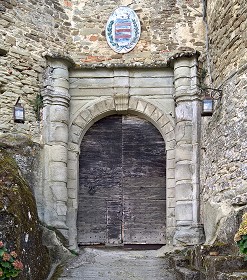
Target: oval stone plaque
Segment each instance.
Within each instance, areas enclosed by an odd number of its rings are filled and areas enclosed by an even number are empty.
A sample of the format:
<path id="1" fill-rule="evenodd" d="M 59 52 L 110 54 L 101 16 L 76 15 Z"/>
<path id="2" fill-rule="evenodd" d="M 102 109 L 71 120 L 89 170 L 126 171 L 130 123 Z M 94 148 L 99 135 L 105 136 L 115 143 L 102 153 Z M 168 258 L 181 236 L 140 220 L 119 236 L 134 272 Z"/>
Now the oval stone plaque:
<path id="1" fill-rule="evenodd" d="M 126 53 L 132 50 L 136 45 L 140 37 L 141 30 L 139 18 L 133 10 L 125 6 L 121 6 L 114 11 L 109 18 L 107 22 L 106 29 L 106 35 L 107 41 L 109 45 L 115 52 L 120 53 Z"/>

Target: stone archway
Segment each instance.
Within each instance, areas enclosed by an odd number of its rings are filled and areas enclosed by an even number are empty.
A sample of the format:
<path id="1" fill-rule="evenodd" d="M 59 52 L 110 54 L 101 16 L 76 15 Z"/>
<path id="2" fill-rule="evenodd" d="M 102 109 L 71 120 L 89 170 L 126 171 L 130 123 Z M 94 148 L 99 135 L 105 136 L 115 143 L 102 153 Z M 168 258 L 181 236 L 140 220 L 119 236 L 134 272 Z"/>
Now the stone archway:
<path id="1" fill-rule="evenodd" d="M 44 128 L 43 140 L 44 146 L 43 151 L 44 167 L 41 193 L 37 200 L 43 205 L 40 212 L 44 222 L 59 229 L 69 241 L 71 250 L 77 248 L 77 232 L 76 221 L 78 205 L 78 157 L 80 150 L 80 144 L 85 133 L 96 121 L 113 114 L 119 114 L 134 113 L 144 118 L 153 124 L 160 132 L 166 144 L 167 156 L 167 212 L 167 240 L 169 244 L 190 245 L 203 243 L 203 228 L 200 222 L 200 126 L 200 116 L 201 108 L 197 77 L 197 55 L 184 53 L 171 58 L 171 65 L 173 69 L 172 79 L 174 87 L 169 94 L 170 102 L 169 111 L 166 107 L 166 99 L 155 100 L 151 95 L 149 82 L 144 95 L 139 91 L 131 91 L 128 71 L 113 70 L 114 79 L 110 78 L 111 82 L 104 97 L 100 94 L 91 98 L 87 103 L 86 99 L 70 112 L 71 103 L 76 103 L 76 99 L 72 100 L 69 68 L 70 62 L 62 59 L 51 59 L 47 71 L 47 81 L 50 86 L 46 88 L 44 95 L 44 108 L 43 112 Z M 83 77 L 84 71 L 74 74 Z M 80 89 L 76 94 L 82 97 Z"/>
<path id="2" fill-rule="evenodd" d="M 80 145 L 83 137 L 88 129 L 97 121 L 109 115 L 123 113 L 122 111 L 118 111 L 114 98 L 107 98 L 94 103 L 82 109 L 70 126 L 70 136 L 68 160 L 68 205 L 67 224 L 69 228 L 69 234 L 70 244 L 72 248 L 77 246 L 77 224 L 76 224 L 78 204 L 78 187 L 79 183 L 78 179 L 79 175 L 78 158 L 79 160 Z M 174 220 L 169 218 L 175 215 L 175 179 L 174 146 L 175 142 L 174 127 L 172 124 L 172 120 L 160 110 L 160 109 L 149 102 L 139 98 L 130 97 L 128 104 L 128 109 L 124 111 L 126 113 L 133 113 L 142 117 L 151 122 L 160 132 L 166 144 L 167 162 L 166 169 L 167 177 L 166 181 L 167 191 L 167 206 L 166 213 L 167 226 L 166 235 L 168 240 L 172 239 L 171 230 L 175 227 Z"/>

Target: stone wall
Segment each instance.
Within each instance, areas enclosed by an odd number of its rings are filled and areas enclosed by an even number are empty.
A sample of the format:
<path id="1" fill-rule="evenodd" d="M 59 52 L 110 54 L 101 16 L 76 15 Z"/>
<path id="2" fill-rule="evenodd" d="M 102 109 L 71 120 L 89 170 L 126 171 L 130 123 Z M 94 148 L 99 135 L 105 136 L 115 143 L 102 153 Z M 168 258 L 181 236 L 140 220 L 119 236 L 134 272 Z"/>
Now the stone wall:
<path id="1" fill-rule="evenodd" d="M 43 144 L 41 134 L 43 123 L 38 121 L 35 114 L 35 99 L 37 95 L 42 94 L 49 88 L 49 84 L 44 84 L 44 74 L 47 67 L 47 56 L 58 57 L 68 57 L 72 62 L 71 67 L 78 69 L 93 68 L 97 66 L 111 68 L 116 66 L 129 67 L 147 67 L 166 66 L 169 57 L 177 52 L 197 50 L 204 52 L 205 39 L 202 12 L 203 3 L 207 1 L 208 49 L 209 62 L 212 76 L 213 86 L 217 87 L 222 85 L 223 91 L 222 99 L 218 101 L 216 110 L 212 118 L 204 118 L 203 125 L 203 138 L 201 175 L 202 211 L 202 220 L 205 224 L 207 240 L 211 241 L 215 239 L 215 233 L 218 229 L 217 224 L 223 223 L 222 217 L 234 214 L 241 206 L 246 204 L 243 194 L 246 187 L 246 157 L 245 153 L 246 145 L 246 53 L 246 0 L 225 1 L 221 0 L 196 1 L 186 0 L 148 0 L 144 1 L 134 0 L 103 1 L 71 0 L 0 0 L 0 136 L 10 133 L 15 135 L 20 134 L 26 134 L 33 141 Z M 120 5 L 127 5 L 135 11 L 140 19 L 142 31 L 140 39 L 137 45 L 129 54 L 115 54 L 107 44 L 105 36 L 105 25 L 110 13 Z M 20 103 L 25 106 L 26 120 L 24 124 L 17 124 L 13 122 L 13 107 L 20 96 Z M 193 197 L 196 202 L 199 197 Z"/>
<path id="2" fill-rule="evenodd" d="M 207 0 L 207 18 L 209 33 L 208 32 L 209 46 L 209 54 L 211 58 L 211 68 L 214 80 L 215 80 L 219 86 L 234 70 L 238 69 L 247 62 L 246 46 L 247 38 L 247 23 L 246 18 L 247 6 L 245 0 L 235 0 L 231 1 L 217 0 Z"/>
<path id="3" fill-rule="evenodd" d="M 35 141 L 40 142 L 40 126 L 35 114 L 35 96 L 42 93 L 43 83 L 43 75 L 46 64 L 45 56 L 48 54 L 72 57 L 78 67 L 83 66 L 90 67 L 104 63 L 108 66 L 119 64 L 126 66 L 134 64 L 141 65 L 156 65 L 160 63 L 166 64 L 167 58 L 175 52 L 185 50 L 202 50 L 204 46 L 203 26 L 200 1 L 180 0 L 182 1 L 168 0 L 157 1 L 153 0 L 139 1 L 124 0 L 118 1 L 90 1 L 40 0 L 36 1 L 20 0 L 0 0 L 0 89 L 0 132 L 6 132 L 27 134 Z M 107 44 L 105 36 L 105 25 L 109 16 L 120 5 L 128 5 L 135 10 L 140 19 L 142 28 L 141 38 L 135 49 L 127 54 L 115 54 Z M 13 124 L 13 108 L 19 96 L 26 113 L 26 124 Z"/>
<path id="4" fill-rule="evenodd" d="M 0 106 L 0 131 L 3 133 L 9 132 L 14 133 L 28 134 L 34 141 L 40 141 L 40 126 L 36 119 L 34 102 L 36 95 L 40 94 L 43 86 L 42 77 L 46 66 L 45 51 L 50 50 L 53 52 L 64 52 L 65 47 L 70 40 L 69 32 L 66 26 L 68 18 L 63 8 L 57 1 L 25 1 L 5 0 L 0 2 L 0 66 L 0 97 L 1 101 Z M 21 104 L 25 107 L 26 119 L 25 124 L 14 124 L 13 119 L 13 107 L 17 100 L 19 96 Z"/>
<path id="5" fill-rule="evenodd" d="M 99 64 L 101 63 L 106 64 L 146 64 L 157 63 L 166 61 L 168 56 L 180 50 L 195 50 L 193 49 L 203 50 L 204 44 L 203 26 L 201 8 L 201 2 L 197 0 L 193 1 L 159 0 L 148 0 L 144 1 L 126 0 L 120 0 L 114 1 L 110 0 L 84 1 L 70 0 L 72 1 L 64 1 L 67 5 L 67 11 L 71 20 L 72 28 L 71 33 L 74 44 L 72 51 L 77 64 L 88 64 L 92 63 Z M 138 43 L 134 50 L 127 54 L 117 54 L 108 47 L 105 37 L 105 26 L 109 16 L 118 6 L 128 6 L 135 11 L 140 19 L 142 32 Z"/>
<path id="6" fill-rule="evenodd" d="M 247 203 L 246 193 L 247 183 L 247 158 L 246 156 L 247 140 L 246 83 L 247 74 L 246 59 L 246 33 L 247 21 L 245 16 L 247 6 L 245 1 L 240 0 L 228 2 L 227 1 L 208 1 L 209 52 L 211 60 L 211 64 L 213 82 L 215 87 L 222 84 L 222 98 L 216 102 L 215 112 L 212 117 L 205 117 L 203 122 L 202 157 L 201 174 L 203 223 L 204 223 L 207 241 L 211 243 L 216 240 L 220 240 L 228 243 L 232 242 L 236 227 L 233 223 L 226 222 L 231 216 L 233 221 L 237 214 Z M 220 235 L 223 230 L 224 234 Z"/>

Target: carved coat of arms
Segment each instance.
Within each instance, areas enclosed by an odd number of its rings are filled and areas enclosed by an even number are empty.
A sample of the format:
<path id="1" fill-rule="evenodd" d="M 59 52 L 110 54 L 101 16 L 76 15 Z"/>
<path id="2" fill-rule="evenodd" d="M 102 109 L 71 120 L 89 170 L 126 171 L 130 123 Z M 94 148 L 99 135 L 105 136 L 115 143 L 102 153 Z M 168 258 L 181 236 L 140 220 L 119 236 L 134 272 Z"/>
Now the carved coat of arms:
<path id="1" fill-rule="evenodd" d="M 141 31 L 140 22 L 135 12 L 131 9 L 123 6 L 116 9 L 111 15 L 108 20 L 106 27 L 106 35 L 107 41 L 109 45 L 115 52 L 120 53 L 126 53 L 132 50 L 136 45 L 139 39 Z"/>

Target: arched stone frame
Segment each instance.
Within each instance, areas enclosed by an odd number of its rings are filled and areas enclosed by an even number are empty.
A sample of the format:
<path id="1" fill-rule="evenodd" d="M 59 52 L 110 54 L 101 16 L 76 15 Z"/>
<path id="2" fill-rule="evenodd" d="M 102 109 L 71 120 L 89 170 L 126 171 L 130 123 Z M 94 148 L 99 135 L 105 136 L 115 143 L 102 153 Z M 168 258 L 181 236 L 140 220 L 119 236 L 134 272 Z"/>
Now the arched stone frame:
<path id="1" fill-rule="evenodd" d="M 167 243 L 171 243 L 175 228 L 175 144 L 174 121 L 172 117 L 166 114 L 158 107 L 147 100 L 140 98 L 126 96 L 124 106 L 119 105 L 116 97 L 112 97 L 99 99 L 83 107 L 74 119 L 70 125 L 69 133 L 68 154 L 68 178 L 67 187 L 68 191 L 67 216 L 67 224 L 69 231 L 69 243 L 71 249 L 77 249 L 77 220 L 78 198 L 79 159 L 80 145 L 83 137 L 88 129 L 97 121 L 107 116 L 114 114 L 133 113 L 142 117 L 151 122 L 160 132 L 165 142 L 167 157 L 166 171 L 167 205 L 166 216 L 167 226 L 167 230 L 166 234 L 167 238 Z"/>
<path id="2" fill-rule="evenodd" d="M 43 206 L 39 214 L 42 220 L 48 225 L 57 228 L 70 242 L 70 247 L 75 249 L 77 245 L 76 239 L 77 233 L 76 226 L 78 158 L 80 150 L 80 142 L 89 127 L 95 122 L 103 117 L 111 114 L 133 112 L 144 117 L 156 126 L 163 136 L 166 143 L 167 155 L 170 164 L 167 165 L 167 219 L 168 223 L 167 234 L 169 245 L 173 237 L 173 245 L 191 245 L 203 243 L 204 239 L 203 227 L 200 223 L 200 141 L 201 104 L 198 87 L 197 69 L 198 67 L 197 54 L 185 54 L 174 56 L 172 63 L 174 70 L 174 88 L 175 118 L 164 113 L 162 106 L 153 104 L 149 98 L 129 96 L 129 87 L 119 87 L 113 96 L 106 98 L 100 98 L 88 103 L 71 117 L 69 108 L 71 97 L 70 93 L 69 70 L 71 63 L 67 60 L 56 58 L 49 58 L 46 76 L 46 87 L 44 92 L 43 125 L 43 154 L 44 166 L 42 180 L 42 199 L 38 198 Z"/>

